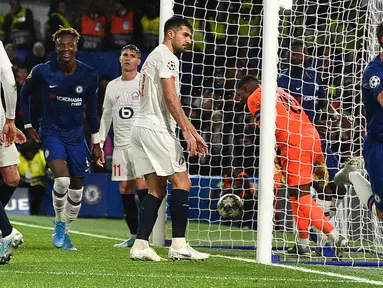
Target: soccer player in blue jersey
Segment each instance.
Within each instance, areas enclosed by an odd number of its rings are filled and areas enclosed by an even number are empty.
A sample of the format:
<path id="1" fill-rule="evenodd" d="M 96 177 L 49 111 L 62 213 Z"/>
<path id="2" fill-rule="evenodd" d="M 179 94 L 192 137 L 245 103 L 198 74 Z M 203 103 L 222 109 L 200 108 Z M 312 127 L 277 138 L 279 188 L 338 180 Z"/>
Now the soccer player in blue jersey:
<path id="1" fill-rule="evenodd" d="M 334 210 L 338 204 L 343 198 L 346 193 L 346 189 L 343 185 L 337 186 L 334 182 L 334 176 L 339 170 L 338 158 L 327 144 L 326 138 L 327 130 L 327 114 L 332 121 L 339 123 L 342 117 L 332 106 L 327 99 L 325 87 L 320 76 L 312 69 L 308 69 L 306 66 L 308 58 L 308 53 L 307 49 L 302 41 L 294 41 L 291 45 L 289 59 L 290 61 L 289 66 L 278 78 L 278 86 L 286 90 L 299 101 L 308 117 L 316 127 L 322 139 L 322 150 L 326 159 L 326 164 L 329 174 L 329 182 L 327 186 L 322 187 L 316 183 L 313 184 L 318 193 L 317 202 L 322 208 L 328 217 L 331 211 L 334 215 Z M 318 246 L 323 246 L 325 238 L 318 237 Z"/>
<path id="2" fill-rule="evenodd" d="M 91 130 L 94 147 L 92 153 L 93 161 L 97 162 L 102 154 L 99 143 L 100 141 L 97 114 L 97 100 L 98 78 L 96 70 L 74 58 L 80 36 L 75 29 L 61 27 L 53 36 L 57 54 L 57 59 L 35 66 L 26 80 L 21 91 L 21 98 L 25 127 L 28 136 L 38 143 L 41 141 L 46 160 L 55 178 L 52 192 L 54 209 L 56 214 L 56 218 L 52 241 L 54 246 L 68 250 L 76 250 L 69 236 L 68 232 L 73 221 L 77 218 L 81 205 L 84 177 L 89 172 L 90 153 L 84 138 L 84 110 Z M 30 99 L 31 93 L 35 89 L 42 89 L 42 111 L 40 129 L 40 134 L 31 125 Z"/>
<path id="3" fill-rule="evenodd" d="M 339 184 L 352 183 L 360 201 L 372 211 L 374 215 L 383 220 L 383 127 L 383 52 L 380 52 L 367 66 L 363 74 L 362 83 L 362 96 L 366 114 L 367 126 L 367 134 L 364 140 L 363 153 L 366 169 L 370 180 L 370 184 L 359 171 L 361 164 L 358 159 L 350 159 L 342 170 L 337 173 L 334 180 Z M 379 44 L 383 49 L 383 22 L 377 26 L 376 34 Z"/>

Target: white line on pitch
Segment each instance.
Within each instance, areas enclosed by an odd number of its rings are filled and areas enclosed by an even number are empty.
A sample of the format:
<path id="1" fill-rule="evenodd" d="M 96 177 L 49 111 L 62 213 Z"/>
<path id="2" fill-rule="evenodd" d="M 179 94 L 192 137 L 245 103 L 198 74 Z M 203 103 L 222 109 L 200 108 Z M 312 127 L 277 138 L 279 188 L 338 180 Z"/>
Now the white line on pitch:
<path id="1" fill-rule="evenodd" d="M 95 238 L 107 239 L 112 240 L 118 240 L 123 241 L 127 239 L 125 239 L 119 238 L 106 236 L 97 234 L 88 233 L 74 230 L 70 230 L 71 235 L 72 234 L 75 234 L 87 236 Z M 42 229 L 49 230 L 53 230 L 53 227 L 42 226 L 40 225 L 30 224 L 22 222 L 14 221 L 9 221 L 13 224 L 28 227 Z"/>
<path id="2" fill-rule="evenodd" d="M 335 273 L 322 271 L 306 268 L 296 266 L 280 264 L 270 264 L 270 266 L 278 267 L 292 270 L 299 271 L 307 273 L 311 273 L 323 275 L 333 277 L 344 279 L 356 282 L 369 284 L 383 286 L 383 282 L 380 281 L 370 280 L 363 278 Z M 257 263 L 259 264 L 256 260 L 252 259 L 243 258 L 220 255 L 213 255 L 211 256 L 216 257 L 239 261 L 253 263 Z"/>
<path id="3" fill-rule="evenodd" d="M 15 274 L 41 275 L 74 276 L 80 276 L 113 277 L 124 277 L 131 278 L 135 277 L 150 278 L 172 278 L 189 279 L 187 278 L 196 279 L 225 280 L 230 280 L 263 281 L 288 282 L 308 282 L 312 283 L 316 282 L 323 283 L 354 283 L 358 281 L 352 280 L 338 280 L 322 279 L 324 280 L 316 279 L 309 279 L 305 278 L 301 279 L 289 278 L 280 278 L 276 277 L 272 278 L 264 277 L 231 277 L 219 276 L 197 275 L 158 274 L 134 274 L 106 273 L 92 273 L 78 272 L 48 271 L 29 271 L 7 270 L 1 269 L 0 273 Z"/>
<path id="4" fill-rule="evenodd" d="M 271 266 L 283 268 L 307 273 L 311 273 L 333 277 L 344 279 L 355 282 L 370 284 L 375 285 L 383 286 L 383 282 L 379 281 L 371 280 L 354 276 L 344 275 L 336 273 L 322 271 L 300 267 L 290 265 L 276 264 L 271 264 Z M 71 230 L 71 233 L 81 235 L 97 238 L 115 240 L 119 240 L 123 241 L 124 239 L 112 237 L 96 234 L 88 233 L 79 231 Z M 243 258 L 220 255 L 210 255 L 213 257 L 223 258 L 233 260 L 252 263 L 260 264 L 256 260 L 252 259 Z M 44 226 L 25 223 L 26 222 L 11 221 L 12 224 L 28 227 L 49 230 L 53 230 L 53 228 L 51 227 Z M 259 279 L 258 277 L 253 279 Z"/>

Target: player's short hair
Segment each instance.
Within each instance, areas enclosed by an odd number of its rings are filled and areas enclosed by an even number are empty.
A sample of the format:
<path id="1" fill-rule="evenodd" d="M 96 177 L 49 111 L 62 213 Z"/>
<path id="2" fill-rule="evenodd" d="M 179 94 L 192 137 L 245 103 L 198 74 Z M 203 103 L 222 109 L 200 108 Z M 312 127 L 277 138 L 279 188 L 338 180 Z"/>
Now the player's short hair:
<path id="1" fill-rule="evenodd" d="M 53 41 L 56 42 L 56 41 L 60 36 L 65 35 L 65 34 L 74 36 L 76 40 L 76 42 L 78 42 L 81 36 L 80 35 L 77 31 L 77 30 L 71 27 L 67 28 L 64 28 L 64 27 L 60 25 L 58 30 L 52 35 Z"/>
<path id="2" fill-rule="evenodd" d="M 141 53 L 140 49 L 136 46 L 132 44 L 127 44 L 129 45 L 126 45 L 122 47 L 120 52 L 122 53 L 125 50 L 130 50 L 134 51 L 138 54 L 138 58 L 141 58 Z"/>
<path id="3" fill-rule="evenodd" d="M 381 37 L 383 37 L 383 22 L 382 22 L 377 26 L 376 33 L 377 39 L 379 43 L 379 44 L 383 49 L 383 44 L 380 40 Z"/>
<path id="4" fill-rule="evenodd" d="M 178 29 L 182 26 L 186 26 L 187 27 L 192 31 L 193 31 L 193 27 L 192 26 L 185 18 L 178 16 L 173 16 L 166 21 L 164 25 L 164 32 L 166 36 L 167 32 L 168 31 L 172 29 Z"/>
<path id="5" fill-rule="evenodd" d="M 290 46 L 291 52 L 294 49 L 299 47 L 300 48 L 304 47 L 305 45 L 303 41 L 299 40 L 296 40 L 292 42 Z"/>
<path id="6" fill-rule="evenodd" d="M 254 82 L 259 85 L 259 81 L 257 77 L 253 75 L 245 75 L 239 82 L 237 86 L 237 90 L 238 89 L 244 88 L 242 87 L 246 85 L 249 83 Z"/>

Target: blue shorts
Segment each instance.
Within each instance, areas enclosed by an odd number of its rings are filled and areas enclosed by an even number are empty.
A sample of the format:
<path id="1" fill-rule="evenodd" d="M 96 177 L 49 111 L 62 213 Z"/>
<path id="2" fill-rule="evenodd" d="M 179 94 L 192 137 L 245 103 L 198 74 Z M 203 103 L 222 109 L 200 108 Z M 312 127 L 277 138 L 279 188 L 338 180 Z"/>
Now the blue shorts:
<path id="1" fill-rule="evenodd" d="M 375 141 L 366 136 L 364 140 L 363 152 L 363 156 L 365 161 L 365 165 L 370 181 L 372 190 L 374 195 L 376 206 L 380 211 L 383 211 L 383 204 L 381 200 L 383 197 L 383 144 Z"/>
<path id="2" fill-rule="evenodd" d="M 329 174 L 329 181 L 333 181 L 335 175 L 339 170 L 339 162 L 337 157 L 333 152 L 330 147 L 327 147 L 327 142 L 326 140 L 322 140 L 321 143 L 322 147 L 322 151 L 324 155 L 326 160 L 326 164 Z"/>
<path id="3" fill-rule="evenodd" d="M 90 164 L 91 155 L 88 147 L 85 141 L 85 139 L 81 142 L 77 144 L 68 144 L 63 142 L 59 139 L 51 136 L 46 136 L 42 138 L 42 146 L 44 153 L 46 161 L 49 164 L 50 161 L 58 159 L 66 160 L 68 166 L 70 177 L 76 178 L 84 176 L 89 173 L 90 168 Z"/>

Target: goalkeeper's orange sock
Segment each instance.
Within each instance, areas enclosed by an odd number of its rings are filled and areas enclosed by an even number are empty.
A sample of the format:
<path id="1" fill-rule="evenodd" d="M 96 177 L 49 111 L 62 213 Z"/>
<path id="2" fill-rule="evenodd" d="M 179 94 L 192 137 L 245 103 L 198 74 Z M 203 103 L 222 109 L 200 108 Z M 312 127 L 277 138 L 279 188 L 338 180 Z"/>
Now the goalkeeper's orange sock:
<path id="1" fill-rule="evenodd" d="M 298 199 L 299 207 L 298 207 L 301 212 L 302 212 L 303 216 L 303 218 L 307 218 L 312 221 L 311 222 L 313 226 L 314 226 L 321 231 L 322 231 L 327 235 L 331 233 L 334 229 L 333 225 L 331 224 L 324 214 L 324 213 L 321 207 L 319 207 L 310 194 L 307 195 L 303 196 Z"/>
<path id="2" fill-rule="evenodd" d="M 309 228 L 309 224 L 310 222 L 308 218 L 304 216 L 302 212 L 298 209 L 298 203 L 295 199 L 294 197 L 290 197 L 292 210 L 294 219 L 297 226 L 299 238 L 303 240 L 303 239 L 307 239 L 307 244 L 308 246 L 309 231 L 308 233 Z"/>

